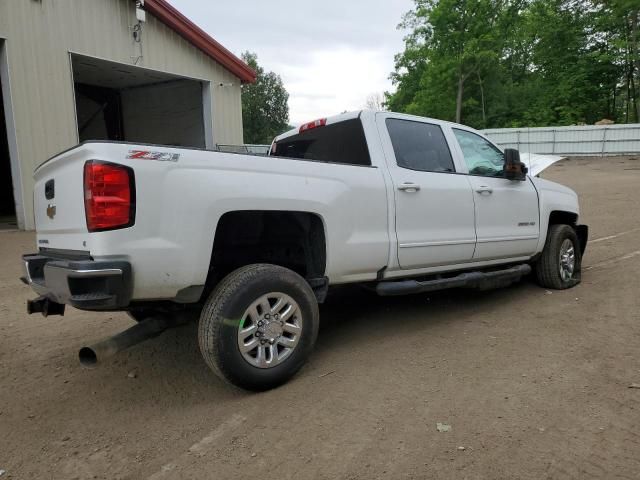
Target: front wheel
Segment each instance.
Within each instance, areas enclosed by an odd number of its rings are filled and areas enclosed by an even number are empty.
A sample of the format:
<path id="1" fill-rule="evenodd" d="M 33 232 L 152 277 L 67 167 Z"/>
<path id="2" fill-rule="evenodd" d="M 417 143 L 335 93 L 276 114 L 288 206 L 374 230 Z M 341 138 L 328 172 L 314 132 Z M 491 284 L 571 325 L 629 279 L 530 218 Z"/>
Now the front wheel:
<path id="1" fill-rule="evenodd" d="M 221 378 L 237 386 L 250 390 L 267 390 L 286 382 L 302 367 L 312 350 L 317 337 L 319 322 L 318 307 L 314 293 L 306 281 L 293 271 L 279 266 L 266 264 L 254 264 L 240 268 L 224 278 L 208 298 L 201 314 L 198 334 L 200 349 L 206 364 Z"/>
<path id="2" fill-rule="evenodd" d="M 580 283 L 581 257 L 580 245 L 575 231 L 570 225 L 550 225 L 545 246 L 541 256 L 536 263 L 535 268 L 538 283 L 545 288 L 560 289 L 567 289 Z"/>

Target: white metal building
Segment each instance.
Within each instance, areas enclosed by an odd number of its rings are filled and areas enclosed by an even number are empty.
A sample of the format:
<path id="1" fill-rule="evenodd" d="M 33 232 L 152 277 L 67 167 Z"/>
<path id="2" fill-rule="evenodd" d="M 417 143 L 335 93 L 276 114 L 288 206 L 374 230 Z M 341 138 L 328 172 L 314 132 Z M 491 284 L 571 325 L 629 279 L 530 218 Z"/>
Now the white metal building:
<path id="1" fill-rule="evenodd" d="M 163 0 L 0 0 L 0 227 L 12 218 L 20 228 L 33 229 L 33 170 L 51 156 L 84 140 L 103 139 L 209 148 L 218 144 L 242 144 L 241 83 L 255 81 L 255 73 L 245 64 Z"/>

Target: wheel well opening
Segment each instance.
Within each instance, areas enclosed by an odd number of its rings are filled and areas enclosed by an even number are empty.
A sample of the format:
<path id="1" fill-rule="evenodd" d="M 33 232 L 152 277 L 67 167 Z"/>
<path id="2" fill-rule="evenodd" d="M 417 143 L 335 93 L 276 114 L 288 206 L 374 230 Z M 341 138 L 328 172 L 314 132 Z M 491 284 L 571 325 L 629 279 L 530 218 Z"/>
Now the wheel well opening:
<path id="1" fill-rule="evenodd" d="M 578 219 L 578 215 L 574 213 L 563 211 L 552 211 L 550 215 L 549 224 L 550 225 L 564 224 L 572 226 L 576 225 Z"/>
<path id="2" fill-rule="evenodd" d="M 292 270 L 307 279 L 324 277 L 326 265 L 326 241 L 323 223 L 319 216 L 308 212 L 286 211 L 233 211 L 223 215 L 217 225 L 205 291 L 206 296 L 221 279 L 236 269 L 249 264 L 264 263 L 279 265 Z"/>

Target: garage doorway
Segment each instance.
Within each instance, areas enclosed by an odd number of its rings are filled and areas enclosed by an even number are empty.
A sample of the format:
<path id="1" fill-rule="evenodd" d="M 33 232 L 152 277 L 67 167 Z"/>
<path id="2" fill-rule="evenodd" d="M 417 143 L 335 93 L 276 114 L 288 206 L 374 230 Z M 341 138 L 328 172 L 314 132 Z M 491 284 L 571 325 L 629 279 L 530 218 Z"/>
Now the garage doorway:
<path id="1" fill-rule="evenodd" d="M 5 110 L 5 103 L 3 95 L 2 75 L 0 75 L 0 230 L 14 229 L 18 229 L 16 214 L 16 209 L 14 195 L 8 138 Z M 0 41 L 0 52 L 3 47 L 2 41 Z"/>
<path id="2" fill-rule="evenodd" d="M 152 70 L 80 55 L 71 54 L 78 132 L 79 141 L 96 140 L 111 140 L 185 147 L 206 148 L 212 145 L 212 124 L 204 120 L 210 117 L 210 107 L 205 100 L 210 98 L 206 91 L 210 83 Z"/>

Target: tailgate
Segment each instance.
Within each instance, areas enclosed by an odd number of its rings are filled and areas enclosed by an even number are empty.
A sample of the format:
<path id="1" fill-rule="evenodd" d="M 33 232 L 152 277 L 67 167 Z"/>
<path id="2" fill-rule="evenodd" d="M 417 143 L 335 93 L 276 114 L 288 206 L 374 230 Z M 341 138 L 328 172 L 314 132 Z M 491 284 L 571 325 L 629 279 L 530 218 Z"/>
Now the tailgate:
<path id="1" fill-rule="evenodd" d="M 84 146 L 79 146 L 60 154 L 41 165 L 34 173 L 35 186 L 34 191 L 34 212 L 38 243 L 38 247 L 68 250 L 86 250 L 87 229 L 85 216 L 83 186 L 83 172 L 84 164 L 91 156 L 90 150 Z"/>

